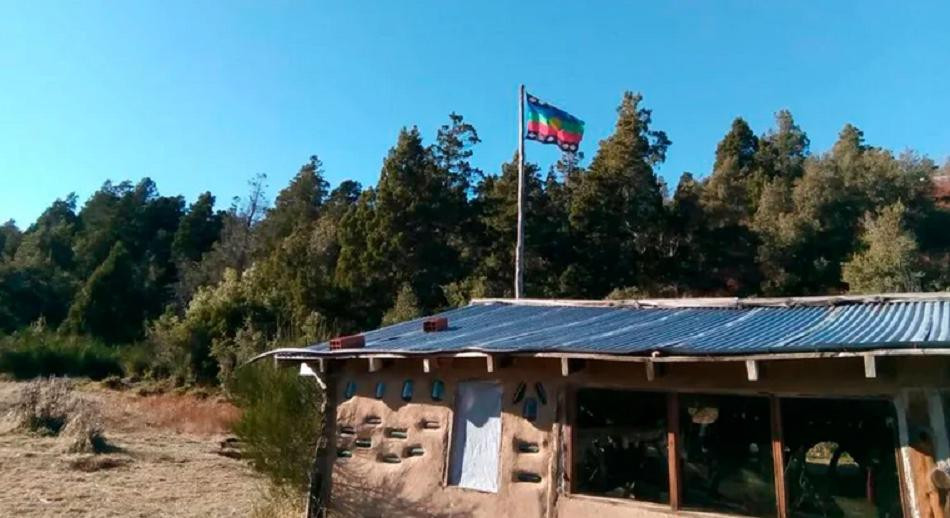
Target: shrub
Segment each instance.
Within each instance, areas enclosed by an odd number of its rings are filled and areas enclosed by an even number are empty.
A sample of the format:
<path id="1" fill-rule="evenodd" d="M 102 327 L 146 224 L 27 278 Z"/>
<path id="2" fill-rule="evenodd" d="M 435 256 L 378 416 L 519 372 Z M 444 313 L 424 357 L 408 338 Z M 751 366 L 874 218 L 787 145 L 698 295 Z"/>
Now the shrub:
<path id="1" fill-rule="evenodd" d="M 323 394 L 313 379 L 299 377 L 295 370 L 276 367 L 269 363 L 263 362 L 239 368 L 228 384 L 228 389 L 234 401 L 244 412 L 234 426 L 234 433 L 241 439 L 244 456 L 276 486 L 299 494 L 307 489 L 309 482 L 309 475 L 322 425 Z"/>
<path id="2" fill-rule="evenodd" d="M 16 334 L 0 339 L 0 372 L 7 372 L 16 379 L 27 379 L 43 376 L 83 376 L 98 380 L 114 375 L 123 375 L 118 350 L 88 338 L 63 336 L 51 332 L 28 329 Z"/>
<path id="3" fill-rule="evenodd" d="M 60 435 L 64 442 L 64 451 L 71 453 L 103 453 L 110 449 L 105 439 L 100 414 L 97 408 L 87 401 L 77 400 L 77 404 L 73 408 L 68 420 Z"/>
<path id="4" fill-rule="evenodd" d="M 75 397 L 72 393 L 72 382 L 65 378 L 48 378 L 35 380 L 23 386 L 20 390 L 13 407 L 12 412 L 17 430 L 34 432 L 46 435 L 57 435 L 65 427 L 75 403 Z"/>
<path id="5" fill-rule="evenodd" d="M 67 378 L 58 378 L 52 377 L 33 380 L 21 388 L 13 407 L 12 413 L 17 430 L 61 437 L 64 441 L 64 450 L 71 453 L 100 453 L 110 449 L 104 437 L 99 409 L 95 404 L 76 395 L 73 390 L 73 383 Z"/>

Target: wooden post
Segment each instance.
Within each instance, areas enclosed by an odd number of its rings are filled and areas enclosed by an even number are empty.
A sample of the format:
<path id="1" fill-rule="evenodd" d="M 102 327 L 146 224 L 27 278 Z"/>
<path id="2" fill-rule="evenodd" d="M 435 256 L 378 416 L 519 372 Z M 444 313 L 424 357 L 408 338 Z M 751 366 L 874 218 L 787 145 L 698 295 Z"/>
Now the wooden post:
<path id="1" fill-rule="evenodd" d="M 514 293 L 516 299 L 523 297 L 524 249 L 524 226 L 523 205 L 525 193 L 524 166 L 524 111 L 525 87 L 522 83 L 519 88 L 518 152 L 517 226 L 516 235 L 515 268 Z"/>
<path id="2" fill-rule="evenodd" d="M 369 372 L 372 373 L 376 372 L 382 369 L 383 365 L 383 359 L 379 358 L 369 358 L 368 360 L 369 368 Z"/>
<path id="3" fill-rule="evenodd" d="M 788 513 L 787 504 L 786 484 L 784 473 L 783 437 L 782 432 L 781 407 L 779 398 L 773 395 L 770 399 L 770 416 L 774 483 L 776 499 L 777 518 L 786 518 Z"/>
<path id="4" fill-rule="evenodd" d="M 668 459 L 670 506 L 674 512 L 680 509 L 682 505 L 682 480 L 680 476 L 680 461 L 678 444 L 680 431 L 679 420 L 679 406 L 678 393 L 673 392 L 669 394 L 667 400 L 668 406 L 667 411 L 668 429 L 667 433 L 668 445 Z"/>
<path id="5" fill-rule="evenodd" d="M 757 360 L 746 360 L 746 364 L 747 376 L 749 381 L 759 381 L 759 365 Z"/>
<path id="6" fill-rule="evenodd" d="M 872 354 L 867 354 L 863 356 L 864 364 L 865 378 L 877 378 L 877 372 L 876 357 Z"/>
<path id="7" fill-rule="evenodd" d="M 575 433 L 574 425 L 576 417 L 576 390 L 571 386 L 565 385 L 563 389 L 563 395 L 565 404 L 565 408 L 562 414 L 563 421 L 562 426 L 562 440 L 563 452 L 561 459 L 563 466 L 562 472 L 563 476 L 563 493 L 570 494 L 574 489 L 574 456 L 573 447 L 575 440 Z"/>

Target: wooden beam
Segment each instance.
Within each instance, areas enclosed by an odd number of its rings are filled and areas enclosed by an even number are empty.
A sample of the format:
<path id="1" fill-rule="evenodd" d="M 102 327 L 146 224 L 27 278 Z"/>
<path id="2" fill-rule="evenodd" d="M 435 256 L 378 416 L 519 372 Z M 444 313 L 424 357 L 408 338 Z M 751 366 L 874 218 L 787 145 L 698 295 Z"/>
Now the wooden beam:
<path id="1" fill-rule="evenodd" d="M 788 515 L 787 502 L 787 488 L 785 479 L 782 426 L 780 399 L 773 395 L 770 399 L 770 416 L 773 465 L 773 475 L 776 498 L 777 514 L 777 518 L 784 518 Z"/>
<path id="2" fill-rule="evenodd" d="M 876 378 L 878 375 L 878 367 L 876 355 L 870 354 L 865 356 L 864 355 L 864 360 L 865 376 L 868 378 Z"/>
<path id="3" fill-rule="evenodd" d="M 422 361 L 423 365 L 423 369 L 424 373 L 430 373 L 434 370 L 439 367 L 439 360 L 435 358 L 424 358 Z"/>
<path id="4" fill-rule="evenodd" d="M 656 365 L 653 361 L 649 361 L 645 363 L 646 371 L 646 377 L 648 381 L 654 381 L 656 377 Z"/>
<path id="5" fill-rule="evenodd" d="M 376 372 L 382 369 L 383 365 L 383 359 L 370 357 L 368 360 L 369 368 L 369 372 L 372 373 Z"/>
<path id="6" fill-rule="evenodd" d="M 759 365 L 757 360 L 746 360 L 745 365 L 746 365 L 747 375 L 749 381 L 758 381 L 760 376 L 759 369 Z"/>
<path id="7" fill-rule="evenodd" d="M 586 366 L 585 360 L 573 359 L 565 357 L 561 359 L 561 370 L 562 376 L 568 376 L 581 370 Z"/>
<path id="8" fill-rule="evenodd" d="M 668 448 L 668 465 L 670 504 L 671 508 L 675 512 L 679 510 L 682 504 L 682 488 L 681 469 L 678 444 L 680 431 L 679 412 L 679 404 L 678 393 L 673 392 L 668 394 L 667 401 L 667 422 L 668 428 L 667 432 Z"/>
<path id="9" fill-rule="evenodd" d="M 494 373 L 496 369 L 496 366 L 494 357 L 490 355 L 486 356 L 486 364 L 487 372 L 490 373 Z"/>

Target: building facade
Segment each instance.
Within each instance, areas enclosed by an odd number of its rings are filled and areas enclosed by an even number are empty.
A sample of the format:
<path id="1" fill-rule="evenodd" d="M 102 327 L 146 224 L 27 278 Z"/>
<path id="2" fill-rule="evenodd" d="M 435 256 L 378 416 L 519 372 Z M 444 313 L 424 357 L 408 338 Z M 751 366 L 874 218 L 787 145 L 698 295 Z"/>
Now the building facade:
<path id="1" fill-rule="evenodd" d="M 485 300 L 429 318 L 399 324 L 332 343 L 274 352 L 280 361 L 302 363 L 327 386 L 328 402 L 320 498 L 330 516 L 554 517 L 707 516 L 947 516 L 950 400 L 950 297 L 893 295 L 868 298 L 654 300 L 601 302 Z"/>

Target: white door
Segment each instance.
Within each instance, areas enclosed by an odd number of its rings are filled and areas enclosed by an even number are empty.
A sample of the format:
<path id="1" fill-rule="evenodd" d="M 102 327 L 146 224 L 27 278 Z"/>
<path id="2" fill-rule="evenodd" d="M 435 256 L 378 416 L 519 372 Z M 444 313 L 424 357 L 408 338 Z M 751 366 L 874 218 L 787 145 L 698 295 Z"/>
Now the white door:
<path id="1" fill-rule="evenodd" d="M 459 383 L 455 405 L 455 412 L 452 436 L 451 457 L 449 479 L 451 485 L 488 492 L 497 492 L 501 435 L 501 412 L 502 386 L 497 382 L 477 381 Z"/>

